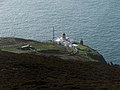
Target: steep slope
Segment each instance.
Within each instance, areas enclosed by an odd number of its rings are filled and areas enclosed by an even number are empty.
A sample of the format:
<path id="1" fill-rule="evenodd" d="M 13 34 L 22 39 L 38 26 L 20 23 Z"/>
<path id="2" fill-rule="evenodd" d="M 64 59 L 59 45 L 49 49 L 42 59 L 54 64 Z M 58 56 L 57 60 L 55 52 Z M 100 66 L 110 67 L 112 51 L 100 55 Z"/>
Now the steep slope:
<path id="1" fill-rule="evenodd" d="M 18 54 L 0 51 L 0 90 L 51 90 L 49 89 L 54 90 L 120 90 L 120 67 L 118 66 L 112 66 L 95 62 L 82 62 L 78 60 L 64 60 L 57 57 L 51 56 L 47 56 L 28 54 Z"/>

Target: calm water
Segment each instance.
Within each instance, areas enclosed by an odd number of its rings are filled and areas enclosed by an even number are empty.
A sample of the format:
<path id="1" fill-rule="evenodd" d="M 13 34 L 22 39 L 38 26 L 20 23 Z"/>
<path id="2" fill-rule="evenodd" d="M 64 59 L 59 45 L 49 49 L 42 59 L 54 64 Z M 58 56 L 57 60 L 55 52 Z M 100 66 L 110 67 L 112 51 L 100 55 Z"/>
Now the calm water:
<path id="1" fill-rule="evenodd" d="M 0 36 L 9 36 L 26 38 L 38 40 L 47 40 L 51 38 L 52 38 L 52 28 L 54 25 L 56 32 L 55 31 L 57 37 L 58 36 L 62 33 L 64 32 L 65 33 L 76 40 L 80 40 L 82 38 L 84 39 L 85 43 L 93 48 L 97 49 L 100 53 L 102 53 L 108 62 L 112 61 L 112 62 L 120 64 L 120 12 L 120 0 L 0 0 Z"/>

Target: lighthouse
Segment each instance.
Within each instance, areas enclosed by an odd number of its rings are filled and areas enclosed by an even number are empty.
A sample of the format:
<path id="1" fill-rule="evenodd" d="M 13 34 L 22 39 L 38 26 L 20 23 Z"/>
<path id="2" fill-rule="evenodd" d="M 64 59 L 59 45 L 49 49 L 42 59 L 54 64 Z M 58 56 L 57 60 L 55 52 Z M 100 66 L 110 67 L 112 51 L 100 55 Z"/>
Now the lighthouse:
<path id="1" fill-rule="evenodd" d="M 65 40 L 66 40 L 66 34 L 64 32 L 62 35 L 62 39 Z"/>

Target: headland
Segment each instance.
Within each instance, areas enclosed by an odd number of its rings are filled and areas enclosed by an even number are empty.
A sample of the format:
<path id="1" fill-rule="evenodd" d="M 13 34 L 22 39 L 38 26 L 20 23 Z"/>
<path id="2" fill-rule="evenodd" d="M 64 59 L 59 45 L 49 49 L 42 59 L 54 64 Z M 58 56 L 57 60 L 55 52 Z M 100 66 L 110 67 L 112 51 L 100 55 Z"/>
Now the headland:
<path id="1" fill-rule="evenodd" d="M 77 48 L 78 51 L 76 53 L 76 48 L 72 47 L 72 48 L 57 44 L 52 42 L 53 41 L 41 42 L 37 41 L 18 38 L 4 37 L 5 38 L 1 38 L 0 47 L 1 51 L 0 52 L 0 77 L 1 75 L 0 82 L 0 89 L 3 90 L 51 90 L 49 89 L 56 90 L 119 90 L 120 88 L 120 67 L 116 66 L 108 65 L 104 59 L 102 55 L 95 50 L 86 45 L 82 45 L 78 42 L 74 43 L 78 45 Z"/>

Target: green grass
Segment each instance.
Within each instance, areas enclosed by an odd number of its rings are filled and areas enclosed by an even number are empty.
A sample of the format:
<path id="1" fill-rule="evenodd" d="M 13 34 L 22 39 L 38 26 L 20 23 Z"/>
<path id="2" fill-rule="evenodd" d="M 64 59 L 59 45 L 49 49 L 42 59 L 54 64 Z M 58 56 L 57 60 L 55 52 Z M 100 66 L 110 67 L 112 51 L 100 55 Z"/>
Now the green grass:
<path id="1" fill-rule="evenodd" d="M 43 52 L 47 51 L 45 52 L 53 51 L 52 53 L 56 53 L 57 52 L 53 52 L 56 51 L 62 53 L 68 53 L 73 51 L 73 49 L 71 48 L 60 45 L 49 43 L 41 43 L 39 44 L 33 44 L 33 48 L 34 46 L 39 52 Z"/>
<path id="2" fill-rule="evenodd" d="M 16 51 L 19 51 L 15 48 L 17 47 L 7 47 L 5 48 L 1 48 L 2 51 L 6 51 L 16 53 Z"/>
<path id="3" fill-rule="evenodd" d="M 84 50 L 88 49 L 88 47 L 84 45 L 79 44 L 79 48 L 82 50 Z"/>
<path id="4" fill-rule="evenodd" d="M 29 53 L 30 51 L 25 50 L 27 51 L 18 50 L 17 48 L 13 47 L 12 48 L 10 47 L 8 48 L 3 48 L 0 50 L 5 51 L 6 51 L 14 53 Z"/>
<path id="5" fill-rule="evenodd" d="M 47 51 L 45 52 L 52 51 L 55 53 L 57 53 L 53 51 L 59 51 L 61 53 L 66 52 L 64 53 L 69 52 L 73 51 L 71 50 L 73 49 L 67 48 L 65 47 L 60 45 L 49 43 L 36 43 L 31 45 L 37 49 L 37 51 L 41 52 L 45 51 L 43 52 Z M 32 51 L 28 50 L 22 50 L 16 49 L 21 46 L 16 46 L 14 47 L 8 47 L 0 48 L 2 51 L 5 51 L 17 53 L 26 53 L 27 51 L 27 53 Z"/>
<path id="6" fill-rule="evenodd" d="M 87 56 L 87 53 L 91 53 L 95 55 L 99 53 L 98 52 L 85 45 L 78 44 L 79 46 L 78 45 L 79 51 L 79 53 L 75 55 L 71 56 L 68 54 L 73 53 L 74 53 L 77 51 L 73 48 L 71 48 L 60 45 L 55 44 L 51 43 L 47 42 L 49 43 L 42 42 L 44 43 L 36 43 L 30 44 L 34 47 L 35 47 L 38 52 L 41 53 L 49 55 L 53 55 L 57 56 L 56 55 L 61 58 L 66 60 L 70 59 L 77 60 L 82 60 L 82 58 L 86 58 L 84 59 L 92 61 L 94 60 L 92 58 Z M 13 46 L 15 47 L 11 47 L 1 48 L 2 51 L 6 51 L 16 53 L 30 53 L 34 51 L 30 50 L 22 50 L 16 49 L 21 46 Z"/>
<path id="7" fill-rule="evenodd" d="M 84 54 L 89 53 L 91 53 L 95 55 L 99 54 L 97 51 L 85 45 L 79 45 L 80 51 L 80 53 L 84 55 Z"/>

